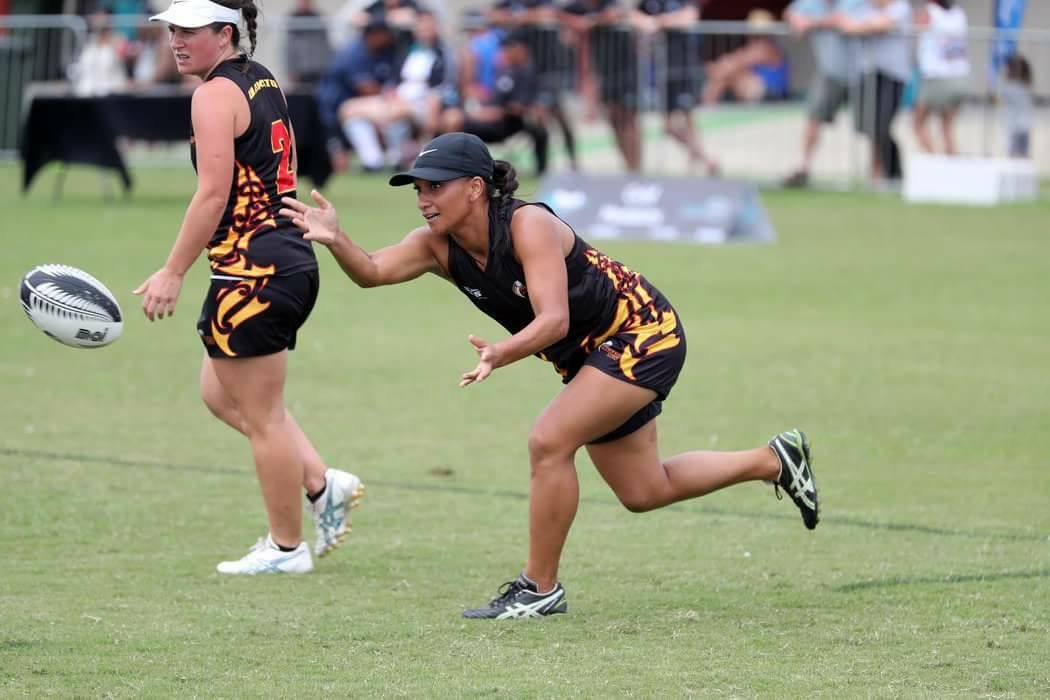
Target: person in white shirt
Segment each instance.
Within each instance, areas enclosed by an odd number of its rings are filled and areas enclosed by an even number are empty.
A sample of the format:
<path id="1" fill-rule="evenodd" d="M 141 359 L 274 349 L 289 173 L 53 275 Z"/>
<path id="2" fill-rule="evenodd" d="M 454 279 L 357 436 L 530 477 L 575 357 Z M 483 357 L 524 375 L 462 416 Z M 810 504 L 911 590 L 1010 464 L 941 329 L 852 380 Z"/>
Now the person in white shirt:
<path id="1" fill-rule="evenodd" d="M 113 33 L 109 13 L 100 10 L 88 19 L 93 32 L 77 60 L 70 68 L 70 76 L 73 82 L 73 93 L 78 96 L 102 96 L 125 89 L 128 82 L 128 75 L 122 60 L 118 46 L 119 37 Z"/>
<path id="2" fill-rule="evenodd" d="M 939 115 L 942 129 L 945 154 L 954 155 L 957 151 L 953 135 L 953 123 L 968 89 L 968 80 L 971 68 L 967 48 L 968 21 L 964 9 L 954 0 L 929 0 L 915 17 L 915 26 L 921 30 L 918 45 L 918 61 L 921 83 L 914 115 L 914 125 L 917 138 L 924 151 L 933 153 L 936 149 L 927 127 L 928 118 L 932 114 Z"/>

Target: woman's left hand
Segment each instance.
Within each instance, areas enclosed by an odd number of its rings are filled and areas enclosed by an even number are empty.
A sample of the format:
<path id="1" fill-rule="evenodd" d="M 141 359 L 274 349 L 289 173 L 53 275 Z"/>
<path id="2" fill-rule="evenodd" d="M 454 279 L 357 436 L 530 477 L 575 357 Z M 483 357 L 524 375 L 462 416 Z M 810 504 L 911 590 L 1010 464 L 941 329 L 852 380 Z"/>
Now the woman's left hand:
<path id="1" fill-rule="evenodd" d="M 143 311 L 147 318 L 151 321 L 173 315 L 182 284 L 183 277 L 165 268 L 161 268 L 134 290 L 133 294 L 144 295 L 143 304 Z"/>
<path id="2" fill-rule="evenodd" d="M 486 379 L 499 364 L 499 353 L 495 346 L 476 336 L 471 335 L 467 338 L 480 357 L 478 365 L 472 370 L 462 375 L 462 380 L 459 386 L 464 387 L 474 383 L 478 383 Z"/>

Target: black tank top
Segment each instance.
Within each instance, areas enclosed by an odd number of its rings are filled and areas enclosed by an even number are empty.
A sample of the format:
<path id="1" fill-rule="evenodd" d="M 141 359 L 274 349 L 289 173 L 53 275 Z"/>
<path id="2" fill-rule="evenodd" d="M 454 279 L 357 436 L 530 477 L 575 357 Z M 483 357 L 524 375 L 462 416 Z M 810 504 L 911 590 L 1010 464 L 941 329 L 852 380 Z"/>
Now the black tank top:
<path id="1" fill-rule="evenodd" d="M 624 331 L 643 320 L 642 310 L 656 302 L 669 305 L 661 294 L 637 273 L 592 247 L 574 233 L 574 244 L 566 258 L 570 323 L 566 337 L 543 349 L 537 356 L 552 363 L 560 374 L 567 379 L 575 375 L 588 355 L 611 336 Z M 452 280 L 474 305 L 513 334 L 527 326 L 535 317 L 528 295 L 523 267 L 514 257 L 511 241 L 510 221 L 515 211 L 522 206 L 540 206 L 556 216 L 546 204 L 512 200 L 511 206 L 500 215 L 499 207 L 490 206 L 489 251 L 484 272 L 467 252 L 449 236 L 448 272 Z M 493 244 L 499 238 L 508 242 L 500 252 Z"/>
<path id="2" fill-rule="evenodd" d="M 235 139 L 235 167 L 228 201 L 219 225 L 208 244 L 210 265 L 214 273 L 242 277 L 281 276 L 317 268 L 316 257 L 310 244 L 287 218 L 278 214 L 281 196 L 296 197 L 296 179 L 290 121 L 284 96 L 274 77 L 264 66 L 242 55 L 219 64 L 207 78 L 225 77 L 235 83 L 244 93 L 250 108 L 250 125 L 244 133 Z M 191 160 L 197 168 L 195 142 L 191 139 Z"/>

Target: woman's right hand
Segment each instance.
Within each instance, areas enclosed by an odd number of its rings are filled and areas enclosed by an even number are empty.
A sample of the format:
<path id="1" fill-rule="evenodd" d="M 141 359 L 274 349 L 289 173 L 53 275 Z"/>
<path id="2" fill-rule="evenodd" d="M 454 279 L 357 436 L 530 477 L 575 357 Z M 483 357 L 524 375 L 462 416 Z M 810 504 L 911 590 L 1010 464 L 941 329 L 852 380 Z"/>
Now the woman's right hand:
<path id="1" fill-rule="evenodd" d="M 318 206 L 312 207 L 291 197 L 283 197 L 282 202 L 285 206 L 278 212 L 283 216 L 288 217 L 295 226 L 304 232 L 304 239 L 317 242 L 327 246 L 333 244 L 341 233 L 336 210 L 317 190 L 311 190 L 311 196 Z"/>

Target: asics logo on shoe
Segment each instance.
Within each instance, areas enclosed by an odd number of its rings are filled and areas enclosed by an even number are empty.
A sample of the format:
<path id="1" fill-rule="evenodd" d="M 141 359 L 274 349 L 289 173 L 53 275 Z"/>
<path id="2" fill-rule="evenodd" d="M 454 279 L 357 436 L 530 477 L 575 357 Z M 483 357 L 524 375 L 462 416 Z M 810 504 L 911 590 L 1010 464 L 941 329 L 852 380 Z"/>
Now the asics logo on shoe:
<path id="1" fill-rule="evenodd" d="M 330 488 L 326 498 L 325 508 L 318 514 L 317 518 L 319 525 L 325 528 L 325 532 L 338 530 L 342 525 L 344 520 L 345 510 L 344 504 L 335 502 L 330 491 L 334 490 Z"/>
<path id="2" fill-rule="evenodd" d="M 563 596 L 563 589 L 557 589 L 550 595 L 528 603 L 516 602 L 508 604 L 505 611 L 496 617 L 496 619 L 535 618 L 542 617 L 548 608 L 552 608 Z"/>
<path id="3" fill-rule="evenodd" d="M 270 560 L 258 559 L 248 564 L 245 568 L 245 573 L 253 574 L 260 573 L 283 573 L 281 566 L 295 559 L 301 553 L 297 551 L 283 557 Z"/>
<path id="4" fill-rule="evenodd" d="M 815 509 L 816 505 L 809 494 L 814 491 L 811 479 L 807 476 L 804 468 L 794 462 L 785 450 L 778 449 L 782 460 L 783 466 L 787 467 L 790 473 L 791 479 L 789 483 L 785 484 L 794 497 L 801 501 L 809 508 Z"/>

